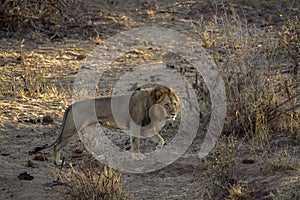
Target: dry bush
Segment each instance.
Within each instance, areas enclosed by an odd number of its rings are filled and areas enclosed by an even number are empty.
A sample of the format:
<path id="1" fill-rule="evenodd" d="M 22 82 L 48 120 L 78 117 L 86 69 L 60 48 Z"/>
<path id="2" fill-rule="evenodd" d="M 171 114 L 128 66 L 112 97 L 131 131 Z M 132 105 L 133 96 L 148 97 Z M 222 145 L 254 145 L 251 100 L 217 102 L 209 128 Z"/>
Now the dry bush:
<path id="1" fill-rule="evenodd" d="M 195 29 L 202 40 L 201 45 L 206 48 L 215 62 L 224 79 L 228 103 L 227 117 L 223 132 L 225 136 L 238 136 L 249 139 L 253 153 L 264 152 L 268 157 L 262 156 L 264 167 L 272 171 L 296 170 L 300 167 L 296 162 L 298 155 L 294 155 L 290 148 L 284 148 L 278 157 L 274 153 L 275 136 L 282 136 L 296 143 L 300 141 L 300 74 L 299 70 L 300 22 L 298 17 L 285 18 L 283 25 L 258 27 L 254 24 L 250 24 L 232 10 L 230 13 L 215 14 L 212 21 L 200 21 L 194 24 Z M 206 197 L 210 199 L 245 199 L 250 195 L 247 186 L 241 186 L 235 175 L 235 157 L 238 150 L 236 146 L 236 139 L 232 140 L 228 137 L 226 141 L 220 141 L 216 148 L 204 161 L 208 168 L 205 173 L 204 180 L 206 187 Z"/>
<path id="2" fill-rule="evenodd" d="M 68 27 L 62 26 L 67 22 L 73 22 L 78 23 L 81 17 L 77 15 L 76 11 L 79 9 L 83 9 L 81 4 L 79 0 L 15 0 L 2 0 L 0 3 L 0 30 L 7 31 L 19 34 L 33 30 L 35 31 L 42 32 L 48 35 L 52 38 L 58 37 L 62 35 L 66 31 Z"/>
<path id="3" fill-rule="evenodd" d="M 76 169 L 72 166 L 70 172 L 66 173 L 61 173 L 61 180 L 68 185 L 70 189 L 67 196 L 67 199 L 72 199 L 72 200 L 76 199 L 85 200 L 115 200 L 132 199 L 128 195 L 123 192 L 122 187 L 120 180 L 121 174 L 112 169 L 108 167 L 104 166 L 101 171 L 98 170 L 96 165 L 91 162 L 87 166 Z"/>
<path id="4" fill-rule="evenodd" d="M 236 169 L 235 156 L 238 149 L 238 144 L 236 138 L 230 136 L 228 137 L 223 137 L 220 141 L 215 150 L 209 154 L 206 158 L 202 160 L 207 166 L 207 169 L 204 174 L 203 179 L 206 190 L 204 195 L 206 199 L 223 199 L 230 194 L 232 196 L 237 195 L 243 196 L 242 189 L 238 184 L 235 167 Z M 238 190 L 240 193 L 238 194 Z"/>
<path id="5" fill-rule="evenodd" d="M 281 28 L 270 27 L 263 29 L 258 28 L 240 19 L 239 15 L 225 15 L 220 17 L 215 16 L 214 21 L 206 23 L 202 22 L 196 25 L 198 32 L 203 39 L 202 45 L 207 48 L 210 52 L 225 81 L 228 103 L 228 115 L 225 127 L 225 133 L 249 136 L 256 147 L 268 140 L 274 132 L 280 133 L 284 131 L 289 133 L 291 137 L 299 139 L 300 137 L 299 129 L 300 125 L 300 93 L 299 66 L 297 58 L 299 54 L 299 19 L 296 17 L 286 21 Z"/>
<path id="6" fill-rule="evenodd" d="M 6 72 L 3 70 L 3 74 L 7 76 L 5 81 L 0 88 L 0 95 L 6 96 L 21 97 L 55 97 L 64 98 L 64 92 L 62 91 L 59 92 L 56 86 L 50 82 L 51 81 L 47 78 L 49 69 L 45 66 L 41 65 L 44 58 L 34 53 L 29 51 L 25 52 L 23 48 L 25 39 L 23 39 L 19 45 L 19 52 L 14 53 L 10 56 L 18 56 L 18 60 L 20 63 L 20 67 L 6 66 Z"/>

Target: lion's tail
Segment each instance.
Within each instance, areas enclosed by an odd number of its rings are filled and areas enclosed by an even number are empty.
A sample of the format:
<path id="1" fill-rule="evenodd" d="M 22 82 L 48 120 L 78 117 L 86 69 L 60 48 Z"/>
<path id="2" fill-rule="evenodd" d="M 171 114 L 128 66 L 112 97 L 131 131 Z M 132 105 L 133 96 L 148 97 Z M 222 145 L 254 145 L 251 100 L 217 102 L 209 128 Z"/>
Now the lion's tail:
<path id="1" fill-rule="evenodd" d="M 44 146 L 40 146 L 36 147 L 32 150 L 28 151 L 29 156 L 30 155 L 37 154 L 39 151 L 50 148 L 51 147 L 58 143 L 60 140 L 60 136 L 61 138 L 62 130 L 59 135 L 59 137 L 58 137 L 50 144 L 45 144 Z"/>
<path id="2" fill-rule="evenodd" d="M 36 147 L 32 150 L 28 151 L 28 154 L 31 155 L 36 154 L 42 150 L 47 149 L 53 146 L 57 143 L 59 142 L 62 132 L 62 130 L 59 135 L 59 137 L 58 137 L 50 144 L 45 144 L 44 146 L 40 146 Z"/>
<path id="3" fill-rule="evenodd" d="M 50 144 L 47 144 L 43 146 L 40 146 L 36 147 L 32 150 L 28 151 L 28 154 L 31 155 L 36 154 L 42 150 L 47 149 L 53 146 L 57 143 L 59 142 L 61 136 L 63 131 L 64 131 L 65 123 L 67 117 L 70 110 L 71 110 L 72 106 L 69 106 L 66 110 L 64 114 L 63 120 L 62 129 L 60 132 L 59 136 L 57 137 L 55 141 Z"/>
<path id="4" fill-rule="evenodd" d="M 53 146 L 55 143 L 51 143 L 53 144 L 48 144 L 50 145 L 47 144 L 43 146 L 40 146 L 36 147 L 32 150 L 28 151 L 28 154 L 31 155 L 36 154 L 40 151 L 46 149 L 47 149 Z"/>

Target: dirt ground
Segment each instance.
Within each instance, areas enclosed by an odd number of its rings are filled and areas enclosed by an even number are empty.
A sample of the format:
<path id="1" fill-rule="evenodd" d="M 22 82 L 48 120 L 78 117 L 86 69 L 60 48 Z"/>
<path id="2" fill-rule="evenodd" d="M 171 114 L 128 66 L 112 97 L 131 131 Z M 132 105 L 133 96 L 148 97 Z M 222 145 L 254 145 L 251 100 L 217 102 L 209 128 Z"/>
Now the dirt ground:
<path id="1" fill-rule="evenodd" d="M 1 31 L 0 45 L 1 91 L 9 90 L 11 92 L 2 92 L 0 99 L 1 120 L 0 125 L 0 199 L 42 199 L 57 200 L 66 198 L 68 187 L 60 181 L 59 173 L 60 169 L 53 164 L 53 154 L 52 149 L 43 151 L 39 156 L 31 156 L 26 153 L 34 147 L 48 143 L 56 137 L 56 133 L 61 125 L 61 121 L 65 109 L 72 101 L 70 94 L 73 82 L 84 60 L 97 45 L 97 41 L 104 40 L 118 33 L 135 28 L 151 27 L 152 26 L 168 28 L 175 30 L 195 38 L 199 35 L 195 29 L 194 23 L 210 20 L 216 13 L 222 16 L 235 12 L 247 20 L 247 23 L 255 25 L 259 29 L 263 29 L 267 26 L 280 26 L 283 22 L 281 15 L 285 15 L 288 11 L 274 1 L 260 1 L 227 1 L 204 1 L 168 1 L 164 2 L 148 1 L 133 1 L 107 1 L 103 2 L 91 1 L 85 1 L 81 7 L 77 7 L 76 13 L 83 19 L 82 24 L 66 24 L 50 34 L 41 30 L 37 33 L 26 30 L 16 37 L 10 37 L 6 31 Z M 300 181 L 299 177 L 300 169 L 300 149 L 298 141 L 279 135 L 274 140 L 270 141 L 271 151 L 278 152 L 279 159 L 290 155 L 289 163 L 281 167 L 274 164 L 268 164 L 264 152 L 251 153 L 251 144 L 243 138 L 239 138 L 238 152 L 233 156 L 235 161 L 234 174 L 244 196 L 239 197 L 236 190 L 235 195 L 228 193 L 226 199 L 295 199 L 300 198 Z M 209 198 L 205 173 L 209 166 L 197 158 L 201 136 L 198 136 L 193 144 L 181 158 L 164 168 L 157 171 L 141 174 L 122 173 L 123 188 L 136 199 L 204 199 Z M 24 74 L 23 66 L 38 66 L 33 82 L 42 79 L 54 85 L 56 89 L 49 89 L 47 94 L 29 97 L 21 94 L 16 97 L 12 96 L 13 87 L 18 88 L 18 83 Z M 78 165 L 88 157 L 88 151 L 81 154 L 75 149 L 83 148 L 77 136 L 63 153 L 67 162 L 71 162 L 74 166 Z M 108 78 L 113 77 L 119 77 L 123 69 L 129 69 L 131 64 L 118 61 L 108 74 Z M 135 52 L 126 59 L 141 57 L 144 63 L 153 58 L 157 59 L 155 51 L 149 55 L 139 52 Z M 108 79 L 104 88 L 100 88 L 99 92 L 101 96 L 109 94 L 111 84 Z M 25 39 L 23 50 L 25 57 L 25 62 L 20 52 L 22 33 Z M 290 154 L 284 154 L 284 147 L 288 147 Z M 300 13 L 299 7 L 294 9 L 293 13 Z M 171 140 L 170 136 L 165 135 L 166 141 Z M 126 142 L 120 140 L 118 145 L 122 145 Z M 225 199 L 224 195 L 218 199 Z M 10 80 L 13 76 L 15 81 Z M 38 76 L 43 73 L 43 77 Z"/>

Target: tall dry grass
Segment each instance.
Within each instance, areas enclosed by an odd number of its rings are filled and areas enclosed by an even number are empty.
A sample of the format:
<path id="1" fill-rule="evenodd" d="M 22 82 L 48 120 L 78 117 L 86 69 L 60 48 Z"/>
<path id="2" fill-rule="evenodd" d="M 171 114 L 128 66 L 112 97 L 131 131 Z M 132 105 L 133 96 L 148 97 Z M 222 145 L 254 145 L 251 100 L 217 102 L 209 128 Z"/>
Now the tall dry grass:
<path id="1" fill-rule="evenodd" d="M 3 0 L 0 4 L 0 30 L 5 30 L 18 35 L 22 34 L 29 31 L 33 30 L 47 34 L 52 38 L 59 37 L 63 30 L 64 29 L 63 24 L 67 22 L 71 22 L 80 23 L 77 21 L 80 17 L 76 16 L 79 9 L 83 9 L 84 5 L 78 1 L 68 0 L 60 0 L 56 1 L 46 0 L 25 0 L 19 1 Z"/>
<path id="2" fill-rule="evenodd" d="M 300 124 L 300 85 L 299 64 L 297 58 L 300 43 L 299 38 L 299 18 L 295 17 L 292 19 L 286 20 L 283 26 L 278 28 L 272 27 L 267 27 L 262 29 L 248 24 L 237 15 L 225 15 L 221 17 L 215 16 L 214 21 L 206 23 L 200 22 L 196 26 L 199 34 L 202 39 L 202 45 L 208 49 L 223 77 L 225 81 L 228 103 L 228 115 L 225 128 L 225 133 L 230 134 L 245 135 L 253 140 L 253 145 L 258 146 L 263 143 L 274 134 L 286 132 L 288 136 L 292 137 L 299 140 L 300 136 L 299 130 Z"/>
<path id="3" fill-rule="evenodd" d="M 123 189 L 121 181 L 121 173 L 118 172 L 110 168 L 105 166 L 101 168 L 93 162 L 88 162 L 85 164 L 83 164 L 76 168 L 71 165 L 71 169 L 67 172 L 61 172 L 60 175 L 62 182 L 66 184 L 69 188 L 66 199 L 75 200 L 79 199 L 86 200 L 86 199 L 93 200 L 121 200 L 132 199 Z"/>
<path id="4" fill-rule="evenodd" d="M 230 15 L 226 12 L 219 14 L 215 14 L 212 21 L 201 21 L 194 23 L 194 27 L 202 41 L 201 45 L 207 49 L 222 75 L 225 82 L 228 104 L 228 110 L 223 133 L 226 137 L 221 140 L 214 151 L 204 161 L 208 167 L 205 173 L 204 182 L 207 187 L 205 197 L 211 199 L 221 198 L 236 199 L 242 199 L 251 197 L 246 186 L 240 184 L 235 170 L 236 166 L 235 157 L 239 150 L 237 143 L 241 138 L 249 143 L 253 154 L 258 155 L 262 168 L 268 171 L 289 170 L 296 170 L 300 167 L 296 160 L 298 156 L 289 151 L 293 148 L 284 147 L 279 151 L 272 145 L 276 137 L 280 136 L 299 144 L 300 138 L 300 73 L 299 69 L 300 21 L 298 16 L 285 17 L 283 25 L 258 27 L 254 24 L 249 24 L 247 20 L 232 11 Z M 276 155 L 279 152 L 281 156 Z"/>

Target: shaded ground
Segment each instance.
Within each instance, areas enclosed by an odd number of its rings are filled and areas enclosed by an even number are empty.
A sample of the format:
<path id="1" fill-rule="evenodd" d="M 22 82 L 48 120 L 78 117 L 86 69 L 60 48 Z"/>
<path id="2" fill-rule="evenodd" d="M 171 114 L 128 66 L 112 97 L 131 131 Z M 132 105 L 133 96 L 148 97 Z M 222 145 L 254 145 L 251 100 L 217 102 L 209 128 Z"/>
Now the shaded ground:
<path id="1" fill-rule="evenodd" d="M 98 3 L 94 1 L 85 1 L 84 6 L 76 11 L 83 20 L 82 24 L 65 23 L 65 28 L 51 29 L 52 33 L 41 31 L 35 36 L 27 30 L 20 34 L 26 38 L 22 49 L 20 40 L 13 37 L 1 37 L 0 42 L 1 94 L 0 101 L 1 118 L 0 127 L 0 199 L 65 199 L 68 187 L 60 182 L 59 175 L 60 169 L 54 166 L 51 149 L 44 152 L 45 160 L 41 157 L 29 156 L 27 153 L 32 147 L 52 141 L 56 136 L 56 132 L 60 125 L 64 110 L 71 102 L 70 89 L 83 60 L 96 46 L 98 42 L 123 31 L 136 27 L 157 26 L 175 30 L 197 39 L 200 35 L 197 28 L 201 27 L 201 23 L 208 20 L 223 20 L 217 17 L 237 14 L 249 24 L 260 30 L 270 27 L 279 27 L 285 22 L 283 16 L 294 16 L 299 14 L 299 7 L 289 8 L 287 2 L 278 3 L 274 1 L 231 1 L 227 3 L 220 1 L 189 1 L 178 3 L 169 0 L 167 4 L 150 1 L 145 1 L 137 6 L 133 3 L 108 1 L 104 3 Z M 299 161 L 300 149 L 298 141 L 280 134 L 269 143 L 270 149 L 253 153 L 248 141 L 239 138 L 238 152 L 227 157 L 235 160 L 234 175 L 236 190 L 232 187 L 226 198 L 233 199 L 296 199 L 300 197 L 299 178 Z M 203 199 L 208 197 L 209 192 L 206 173 L 210 166 L 199 160 L 195 154 L 199 149 L 202 136 L 198 136 L 184 156 L 164 169 L 146 174 L 123 174 L 124 188 L 137 199 Z M 150 60 L 173 63 L 172 56 L 160 56 L 165 52 L 152 50 L 148 52 L 134 51 L 117 60 L 112 68 L 103 79 L 105 84 L 98 91 L 100 96 L 110 94 L 114 79 L 134 65 L 146 63 Z M 28 68 L 34 68 L 34 73 L 30 73 L 32 80 L 28 85 L 41 88 L 45 88 L 46 92 L 35 96 L 29 97 L 20 92 L 23 76 Z M 73 139 L 72 144 L 63 152 L 66 160 L 78 165 L 86 158 L 88 153 L 78 154 L 77 149 L 82 149 L 78 137 Z M 35 178 L 31 181 L 29 176 L 20 176 L 24 171 Z M 124 145 L 125 140 L 117 140 L 120 146 Z M 175 63 L 185 66 L 186 62 L 180 61 Z M 43 82 L 52 83 L 55 87 L 50 86 Z M 45 119 L 48 114 L 53 121 Z M 171 140 L 166 132 L 164 138 Z M 5 36 L 6 32 L 2 30 L 0 34 Z M 206 43 L 202 37 L 200 44 Z M 25 53 L 22 59 L 21 48 Z M 266 151 L 276 152 L 271 155 Z M 240 187 L 242 195 L 238 196 Z M 41 83 L 38 87 L 34 82 Z M 19 97 L 13 98 L 14 93 Z M 273 155 L 272 160 L 267 156 Z M 132 62 L 125 61 L 132 59 Z"/>

